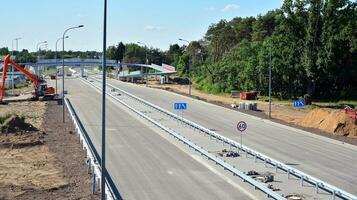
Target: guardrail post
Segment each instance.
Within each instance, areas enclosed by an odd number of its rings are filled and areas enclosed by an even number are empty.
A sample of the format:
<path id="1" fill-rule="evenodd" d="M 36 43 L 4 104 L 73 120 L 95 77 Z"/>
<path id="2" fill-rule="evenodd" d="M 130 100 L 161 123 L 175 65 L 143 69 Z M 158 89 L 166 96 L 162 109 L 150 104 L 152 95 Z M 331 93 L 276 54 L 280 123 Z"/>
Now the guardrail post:
<path id="1" fill-rule="evenodd" d="M 302 188 L 303 187 L 304 179 L 303 175 L 302 177 L 301 175 L 301 181 L 300 179 L 301 183 Z"/>
<path id="2" fill-rule="evenodd" d="M 101 181 L 100 183 L 100 178 L 97 178 L 96 184 L 97 182 L 96 189 L 100 191 L 100 185 Z"/>
<path id="3" fill-rule="evenodd" d="M 279 165 L 275 164 L 275 171 L 277 174 L 278 170 L 278 166 Z"/>
<path id="4" fill-rule="evenodd" d="M 288 168 L 287 173 L 287 178 L 290 179 L 290 170 Z"/>
<path id="5" fill-rule="evenodd" d="M 87 172 L 89 175 L 91 172 L 91 168 L 92 170 L 91 163 L 91 159 L 86 160 L 88 161 Z"/>
<path id="6" fill-rule="evenodd" d="M 97 174 L 93 173 L 93 179 L 92 190 L 92 194 L 95 194 L 96 190 L 96 175 Z"/>
<path id="7" fill-rule="evenodd" d="M 332 200 L 335 200 L 336 196 L 336 194 L 335 190 L 333 190 L 332 195 Z"/>
<path id="8" fill-rule="evenodd" d="M 320 183 L 316 182 L 315 187 L 315 192 L 317 195 L 318 192 L 319 184 Z"/>
<path id="9" fill-rule="evenodd" d="M 264 165 L 266 169 L 267 166 L 267 159 L 264 159 Z"/>
<path id="10" fill-rule="evenodd" d="M 86 159 L 88 156 L 87 152 L 87 148 L 85 147 L 83 147 L 84 152 L 85 156 Z"/>

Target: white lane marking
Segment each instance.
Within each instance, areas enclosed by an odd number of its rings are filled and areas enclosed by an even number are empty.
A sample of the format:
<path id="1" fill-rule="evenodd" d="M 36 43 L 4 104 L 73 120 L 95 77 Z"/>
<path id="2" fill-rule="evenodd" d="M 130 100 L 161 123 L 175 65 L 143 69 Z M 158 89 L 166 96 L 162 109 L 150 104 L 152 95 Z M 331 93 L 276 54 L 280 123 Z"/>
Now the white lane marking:
<path id="1" fill-rule="evenodd" d="M 165 132 L 155 126 L 148 126 L 148 127 L 167 141 L 173 145 L 179 150 L 191 157 L 196 161 L 221 178 L 229 184 L 236 188 L 250 198 L 250 199 L 255 200 L 259 200 L 259 198 L 254 195 L 250 192 L 242 187 L 227 176 L 221 173 L 214 168 L 201 157 L 198 155 L 192 154 L 190 150 L 185 148 L 185 146 L 182 146 L 181 143 L 175 143 L 177 142 L 171 140 L 172 138 Z M 126 111 L 129 114 L 133 117 L 144 124 L 148 125 L 148 121 L 147 121 L 142 118 L 138 117 L 138 115 L 133 112 L 126 107 L 121 104 L 113 98 L 109 98 L 109 100 L 119 107 Z M 91 85 L 86 82 L 82 80 L 83 82 L 93 89 L 99 93 L 100 93 L 100 91 L 92 85 Z M 173 171 L 169 170 L 166 172 L 171 175 L 173 175 Z"/>
<path id="2" fill-rule="evenodd" d="M 215 174 L 222 178 L 224 180 L 228 183 L 242 192 L 249 197 L 254 200 L 258 200 L 259 199 L 250 192 L 245 189 L 236 183 L 226 176 L 221 173 L 215 169 L 208 163 L 198 155 L 191 154 L 190 156 L 195 160 L 207 168 Z"/>
<path id="3" fill-rule="evenodd" d="M 297 133 L 299 133 L 309 137 L 317 139 L 327 143 L 336 145 L 347 148 L 353 150 L 357 150 L 357 146 L 327 137 L 323 136 L 310 132 L 299 129 L 275 122 L 271 121 L 258 117 L 241 112 L 237 113 L 241 114 L 259 122 L 262 122 L 269 125 L 283 129 Z M 237 112 L 231 109 L 221 106 L 204 101 L 203 100 L 195 99 L 173 92 L 157 88 L 150 88 L 150 87 L 146 89 L 148 89 L 157 90 L 155 91 L 165 92 L 171 95 L 174 95 L 189 100 L 198 102 L 214 107 L 222 108 L 230 112 Z M 119 82 L 127 85 L 130 87 L 142 87 L 142 86 L 124 82 L 120 81 Z M 115 78 L 114 81 L 110 81 L 115 84 Z"/>

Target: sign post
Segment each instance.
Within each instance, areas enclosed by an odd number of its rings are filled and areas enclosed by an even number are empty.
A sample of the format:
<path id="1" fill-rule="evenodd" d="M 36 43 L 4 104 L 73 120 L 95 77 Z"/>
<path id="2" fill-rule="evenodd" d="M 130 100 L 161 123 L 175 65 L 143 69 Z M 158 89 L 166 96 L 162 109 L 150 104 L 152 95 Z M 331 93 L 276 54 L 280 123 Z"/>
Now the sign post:
<path id="1" fill-rule="evenodd" d="M 242 137 L 243 133 L 246 129 L 247 127 L 247 123 L 244 121 L 239 121 L 237 125 L 237 127 L 238 131 L 242 132 L 240 134 L 240 144 L 242 150 Z"/>
<path id="2" fill-rule="evenodd" d="M 187 110 L 187 103 L 174 103 L 174 109 L 180 111 L 181 111 L 181 116 L 183 122 L 183 111 L 186 110 Z"/>

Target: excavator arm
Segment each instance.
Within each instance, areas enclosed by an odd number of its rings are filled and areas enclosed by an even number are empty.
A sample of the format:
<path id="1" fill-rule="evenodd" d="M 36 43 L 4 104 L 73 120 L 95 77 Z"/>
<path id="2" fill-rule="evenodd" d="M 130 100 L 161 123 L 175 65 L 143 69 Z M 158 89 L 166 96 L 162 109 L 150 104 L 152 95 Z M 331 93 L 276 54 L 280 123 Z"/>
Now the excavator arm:
<path id="1" fill-rule="evenodd" d="M 13 65 L 11 66 L 13 67 L 24 74 L 25 74 L 25 76 L 31 80 L 35 86 L 36 87 L 37 87 L 41 84 L 40 83 L 36 76 L 31 73 L 10 59 L 10 55 L 8 55 L 4 58 L 3 65 L 3 70 L 1 86 L 0 93 L 0 101 L 2 101 L 4 95 L 5 87 L 5 83 L 8 67 L 9 64 Z"/>

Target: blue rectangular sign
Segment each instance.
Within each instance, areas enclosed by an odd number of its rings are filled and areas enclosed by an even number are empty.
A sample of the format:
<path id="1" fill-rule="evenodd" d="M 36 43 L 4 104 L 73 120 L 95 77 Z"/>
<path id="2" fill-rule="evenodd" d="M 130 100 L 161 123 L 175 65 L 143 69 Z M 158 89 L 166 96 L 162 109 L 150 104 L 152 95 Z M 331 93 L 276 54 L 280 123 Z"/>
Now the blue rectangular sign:
<path id="1" fill-rule="evenodd" d="M 301 107 L 305 106 L 305 104 L 304 100 L 296 100 L 298 101 L 294 101 L 294 107 Z"/>
<path id="2" fill-rule="evenodd" d="M 177 110 L 186 110 L 187 108 L 187 103 L 174 103 L 174 109 Z"/>

